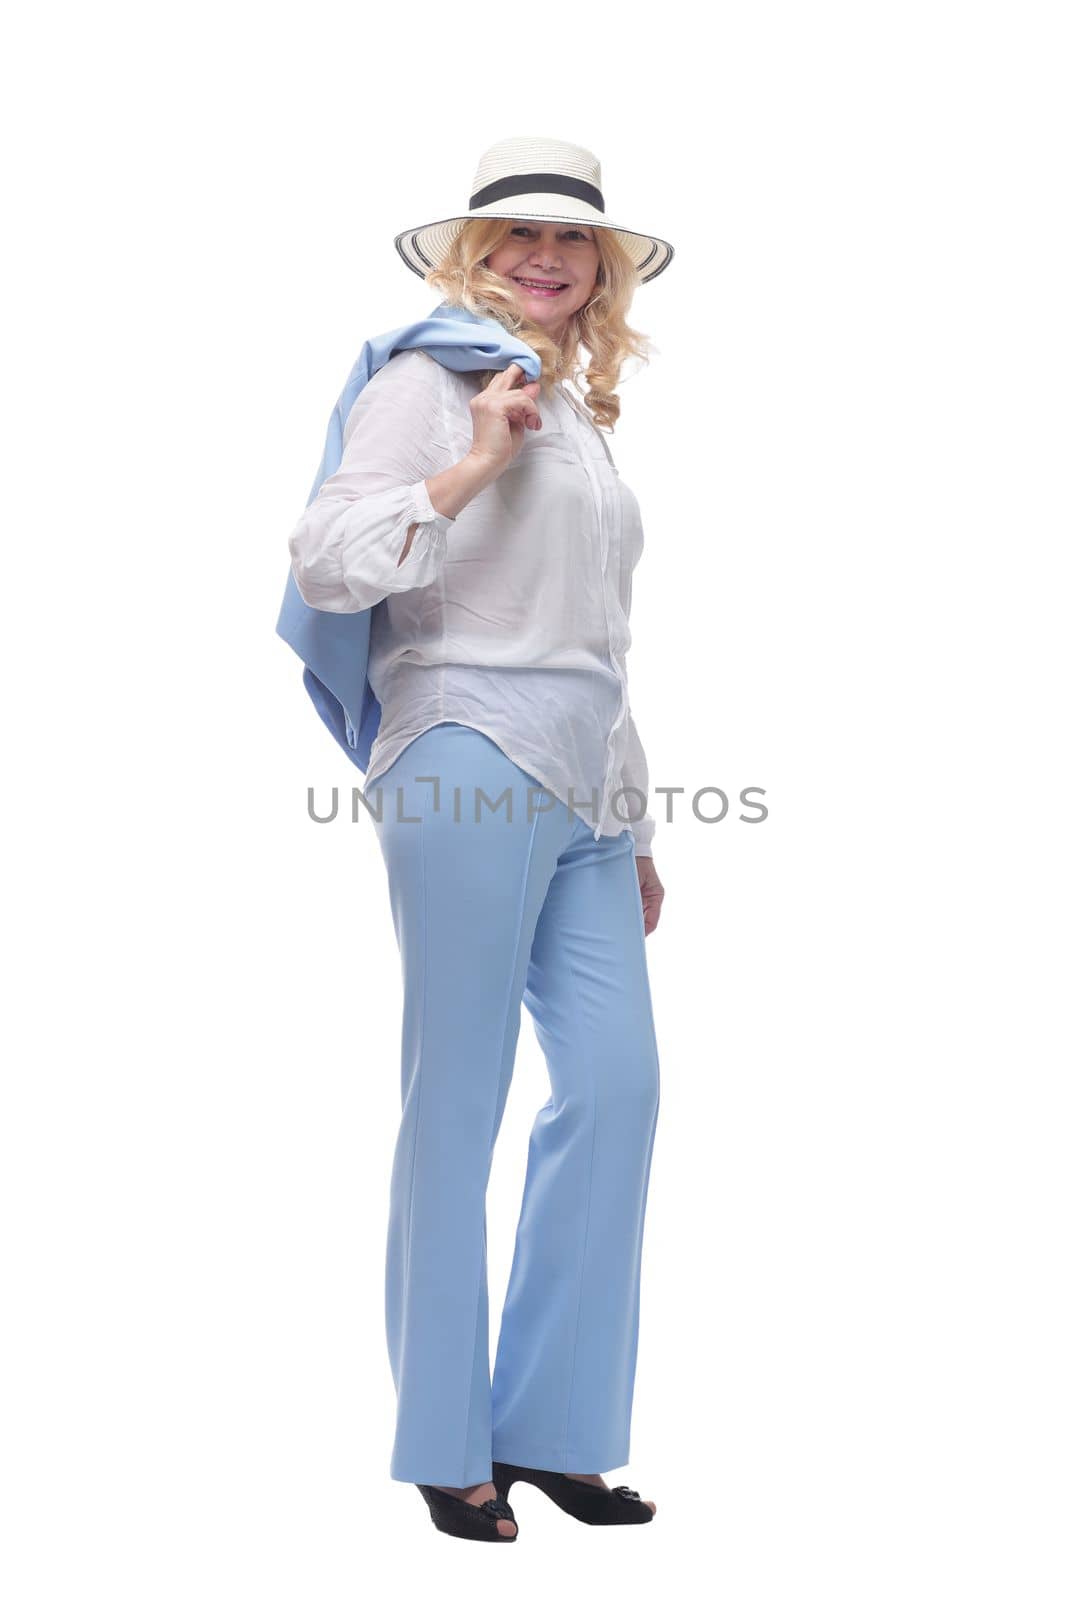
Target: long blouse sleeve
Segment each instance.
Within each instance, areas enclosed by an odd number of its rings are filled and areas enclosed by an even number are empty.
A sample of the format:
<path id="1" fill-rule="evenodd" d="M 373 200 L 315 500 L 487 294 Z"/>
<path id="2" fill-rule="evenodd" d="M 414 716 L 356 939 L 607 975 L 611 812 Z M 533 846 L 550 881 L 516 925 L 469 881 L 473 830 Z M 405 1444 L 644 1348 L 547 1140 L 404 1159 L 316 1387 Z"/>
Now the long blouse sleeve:
<path id="1" fill-rule="evenodd" d="M 361 390 L 347 417 L 343 457 L 336 473 L 324 480 L 314 501 L 307 507 L 288 540 L 295 583 L 306 605 L 326 612 L 355 612 L 368 609 L 389 594 L 429 585 L 436 579 L 444 562 L 447 534 L 454 521 L 433 508 L 425 481 L 452 464 L 453 456 L 442 400 L 438 363 L 428 353 L 413 349 L 398 351 Z M 417 524 L 407 556 L 400 560 L 410 526 Z"/>
<path id="2" fill-rule="evenodd" d="M 631 710 L 628 715 L 626 753 L 621 769 L 621 784 L 624 789 L 639 791 L 635 793 L 627 792 L 624 800 L 634 836 L 636 856 L 651 856 L 656 822 L 646 809 L 650 800 L 648 767 L 646 757 Z"/>

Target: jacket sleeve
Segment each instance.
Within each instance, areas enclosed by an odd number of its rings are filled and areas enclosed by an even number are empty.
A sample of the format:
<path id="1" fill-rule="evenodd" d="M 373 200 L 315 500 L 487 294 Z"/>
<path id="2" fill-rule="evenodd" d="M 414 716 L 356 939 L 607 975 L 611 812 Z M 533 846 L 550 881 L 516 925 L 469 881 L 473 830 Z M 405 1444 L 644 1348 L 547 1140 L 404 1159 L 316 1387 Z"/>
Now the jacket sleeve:
<path id="1" fill-rule="evenodd" d="M 444 409 L 439 366 L 430 354 L 415 349 L 398 351 L 362 388 L 346 420 L 343 456 L 336 472 L 325 480 L 288 538 L 294 580 L 305 604 L 326 612 L 356 612 L 367 609 L 391 593 L 426 586 L 436 580 L 445 558 L 446 536 L 454 521 L 434 509 L 425 481 L 452 464 L 454 457 Z M 406 558 L 399 561 L 411 523 L 418 525 Z"/>
<path id="2" fill-rule="evenodd" d="M 635 856 L 651 856 L 656 823 L 654 818 L 646 812 L 650 800 L 648 767 L 645 754 L 631 710 L 628 714 L 626 754 L 621 769 L 622 788 L 639 792 L 625 794 L 625 803 L 635 840 Z"/>

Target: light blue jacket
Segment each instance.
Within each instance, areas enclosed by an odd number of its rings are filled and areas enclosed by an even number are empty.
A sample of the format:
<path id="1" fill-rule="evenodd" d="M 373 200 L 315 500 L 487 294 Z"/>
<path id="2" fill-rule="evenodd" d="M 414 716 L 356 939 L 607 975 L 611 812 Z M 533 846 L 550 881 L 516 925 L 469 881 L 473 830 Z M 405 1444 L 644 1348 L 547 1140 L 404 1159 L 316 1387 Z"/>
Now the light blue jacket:
<path id="1" fill-rule="evenodd" d="M 318 713 L 349 758 L 365 774 L 383 711 L 367 677 L 373 607 L 341 614 L 311 608 L 301 596 L 290 568 L 276 631 L 304 663 L 303 682 Z M 502 370 L 515 361 L 523 368 L 528 382 L 540 378 L 541 364 L 538 354 L 493 319 L 479 318 L 465 309 L 442 302 L 424 319 L 367 339 L 330 418 L 323 457 L 307 503 L 314 501 L 324 480 L 335 472 L 342 461 L 344 425 L 358 393 L 397 350 L 423 348 L 452 371 Z"/>

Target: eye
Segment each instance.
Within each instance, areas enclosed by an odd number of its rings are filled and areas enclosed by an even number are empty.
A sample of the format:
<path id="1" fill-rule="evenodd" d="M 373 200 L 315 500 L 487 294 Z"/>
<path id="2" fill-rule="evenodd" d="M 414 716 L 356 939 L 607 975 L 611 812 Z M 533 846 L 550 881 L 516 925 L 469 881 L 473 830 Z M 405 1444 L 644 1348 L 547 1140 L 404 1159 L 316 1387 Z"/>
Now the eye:
<path id="1" fill-rule="evenodd" d="M 582 242 L 591 242 L 590 236 L 579 229 L 570 229 L 563 237 L 575 238 Z M 517 225 L 510 230 L 513 235 L 524 234 L 531 234 L 534 230 L 526 225 Z"/>

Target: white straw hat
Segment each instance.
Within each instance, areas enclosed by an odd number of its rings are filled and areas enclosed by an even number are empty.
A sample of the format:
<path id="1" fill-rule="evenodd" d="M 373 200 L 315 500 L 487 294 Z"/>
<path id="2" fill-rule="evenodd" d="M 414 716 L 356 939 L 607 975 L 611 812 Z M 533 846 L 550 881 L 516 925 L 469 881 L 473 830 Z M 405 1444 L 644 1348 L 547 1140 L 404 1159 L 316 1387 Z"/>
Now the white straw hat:
<path id="1" fill-rule="evenodd" d="M 448 248 L 468 219 L 494 217 L 580 224 L 612 230 L 636 268 L 642 284 L 661 274 L 674 256 L 673 246 L 658 237 L 624 228 L 604 216 L 600 163 L 589 150 L 563 140 L 516 136 L 498 141 L 482 155 L 474 179 L 467 211 L 399 233 L 394 242 L 404 262 L 421 277 L 441 265 Z"/>

